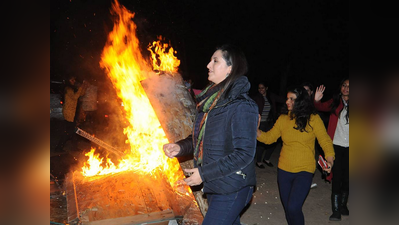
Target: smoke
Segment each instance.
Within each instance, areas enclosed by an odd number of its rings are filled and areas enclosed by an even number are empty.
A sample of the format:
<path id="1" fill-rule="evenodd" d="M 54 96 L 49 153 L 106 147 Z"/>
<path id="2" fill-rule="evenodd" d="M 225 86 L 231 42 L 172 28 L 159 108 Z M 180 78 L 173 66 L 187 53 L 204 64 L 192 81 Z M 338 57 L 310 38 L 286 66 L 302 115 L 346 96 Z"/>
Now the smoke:
<path id="1" fill-rule="evenodd" d="M 95 111 L 87 112 L 86 120 L 84 126 L 82 129 L 91 134 L 110 145 L 118 149 L 122 152 L 129 146 L 124 142 L 128 139 L 123 133 L 124 128 L 128 125 L 123 107 L 122 100 L 117 96 L 116 91 L 113 87 L 110 80 L 107 79 L 103 81 L 97 81 L 96 85 L 97 91 L 97 108 Z M 104 157 L 108 152 L 100 150 L 98 152 L 102 153 Z M 111 153 L 110 158 L 114 157 Z M 93 146 L 97 148 L 99 146 Z M 88 148 L 87 151 L 91 151 Z"/>

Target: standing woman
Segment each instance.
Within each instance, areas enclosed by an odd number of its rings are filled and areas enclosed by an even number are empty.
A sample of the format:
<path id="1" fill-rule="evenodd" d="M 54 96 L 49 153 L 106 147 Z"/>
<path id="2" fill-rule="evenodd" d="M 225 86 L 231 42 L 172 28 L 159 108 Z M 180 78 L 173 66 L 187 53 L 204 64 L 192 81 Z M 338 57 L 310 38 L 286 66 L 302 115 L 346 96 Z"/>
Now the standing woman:
<path id="1" fill-rule="evenodd" d="M 302 207 L 309 192 L 312 180 L 316 168 L 315 155 L 315 140 L 316 138 L 324 151 L 328 166 L 324 170 L 329 173 L 334 163 L 334 152 L 331 139 L 327 133 L 323 122 L 314 107 L 313 103 L 305 89 L 301 86 L 289 89 L 287 93 L 286 107 L 271 130 L 264 132 L 258 129 L 257 134 L 257 140 L 264 143 L 269 144 L 276 142 L 281 136 L 283 144 L 280 154 L 278 165 L 278 181 L 280 196 L 285 212 L 286 219 L 289 225 L 303 225 L 305 222 Z"/>
<path id="2" fill-rule="evenodd" d="M 285 97 L 279 96 L 273 93 L 268 91 L 268 87 L 262 82 L 258 84 L 258 92 L 253 98 L 256 103 L 257 103 L 260 117 L 261 117 L 259 129 L 266 132 L 272 128 L 277 118 L 276 102 L 285 103 Z M 277 143 L 274 143 L 270 145 L 265 144 L 257 141 L 256 160 L 256 166 L 262 169 L 265 168 L 263 164 L 264 162 L 268 167 L 273 167 L 273 165 L 270 161 L 271 156 L 275 148 Z"/>
<path id="3" fill-rule="evenodd" d="M 333 141 L 336 156 L 334 168 L 332 172 L 332 190 L 331 201 L 333 214 L 328 219 L 332 221 L 341 221 L 341 215 L 349 215 L 349 211 L 347 207 L 347 203 L 349 194 L 349 78 L 345 78 L 340 82 L 339 91 L 329 100 L 325 102 L 319 102 L 322 98 L 325 87 L 322 85 L 317 88 L 315 95 L 315 107 L 320 111 L 330 111 L 330 114 L 328 128 L 328 133 Z"/>
<path id="4" fill-rule="evenodd" d="M 247 62 L 243 53 L 233 46 L 225 45 L 216 49 L 208 65 L 208 79 L 211 83 L 200 94 L 196 96 L 198 104 L 192 135 L 175 143 L 164 144 L 163 149 L 166 155 L 171 158 L 188 155 L 194 155 L 194 168 L 184 170 L 192 175 L 184 180 L 187 185 L 192 186 L 203 184 L 203 192 L 207 195 L 208 209 L 202 225 L 223 225 L 240 224 L 240 213 L 252 198 L 253 188 L 256 184 L 254 159 L 256 147 L 256 135 L 258 119 L 258 111 L 256 103 L 247 95 L 251 85 L 245 75 L 247 71 Z"/>
<path id="5" fill-rule="evenodd" d="M 80 87 L 77 87 L 76 82 L 76 76 L 71 76 L 67 81 L 64 90 L 63 98 L 64 102 L 62 110 L 63 115 L 64 119 L 65 129 L 56 147 L 56 152 L 60 152 L 64 150 L 63 148 L 67 141 L 72 140 L 72 150 L 77 150 L 77 142 L 75 136 L 75 131 L 77 119 L 76 110 L 77 112 L 78 99 L 85 94 L 88 84 L 85 80 Z"/>

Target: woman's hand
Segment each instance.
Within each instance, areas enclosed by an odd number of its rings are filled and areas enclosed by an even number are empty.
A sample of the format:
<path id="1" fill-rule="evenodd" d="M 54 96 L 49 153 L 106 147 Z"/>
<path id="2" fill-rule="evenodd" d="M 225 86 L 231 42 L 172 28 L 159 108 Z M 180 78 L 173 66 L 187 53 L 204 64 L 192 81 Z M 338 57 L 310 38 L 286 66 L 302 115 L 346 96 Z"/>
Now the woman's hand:
<path id="1" fill-rule="evenodd" d="M 334 162 L 333 157 L 329 156 L 331 157 L 329 157 L 326 159 L 328 167 L 329 168 L 327 168 L 322 169 L 328 173 L 331 173 L 332 168 L 334 163 L 333 164 L 333 160 Z"/>
<path id="2" fill-rule="evenodd" d="M 187 178 L 184 179 L 185 183 L 190 186 L 196 186 L 201 184 L 202 182 L 201 176 L 200 176 L 198 168 L 195 168 L 191 169 L 185 169 L 183 170 L 187 173 L 191 173 L 191 175 Z"/>
<path id="3" fill-rule="evenodd" d="M 258 138 L 261 133 L 261 131 L 259 130 L 261 118 L 261 117 L 260 113 L 258 116 L 258 121 L 257 132 L 257 136 Z"/>
<path id="4" fill-rule="evenodd" d="M 259 137 L 261 135 L 262 131 L 258 129 L 257 132 L 257 137 Z"/>
<path id="5" fill-rule="evenodd" d="M 320 101 L 323 97 L 323 92 L 325 91 L 325 87 L 324 85 L 320 85 L 320 86 L 316 88 L 314 99 L 316 102 Z"/>
<path id="6" fill-rule="evenodd" d="M 165 154 L 167 157 L 172 158 L 176 156 L 180 151 L 181 150 L 179 145 L 174 143 L 167 143 L 169 144 L 164 144 L 163 146 L 163 150 Z"/>

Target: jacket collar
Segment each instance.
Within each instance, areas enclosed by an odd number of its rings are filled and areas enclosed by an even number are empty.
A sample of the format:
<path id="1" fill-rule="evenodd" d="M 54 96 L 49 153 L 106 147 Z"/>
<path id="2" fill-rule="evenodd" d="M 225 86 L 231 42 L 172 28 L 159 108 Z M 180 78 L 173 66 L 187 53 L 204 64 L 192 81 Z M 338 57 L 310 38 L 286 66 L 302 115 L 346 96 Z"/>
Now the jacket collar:
<path id="1" fill-rule="evenodd" d="M 224 94 L 225 97 L 224 98 L 219 100 L 216 106 L 218 106 L 226 104 L 231 101 L 238 98 L 241 95 L 247 93 L 250 89 L 250 82 L 249 82 L 247 77 L 245 76 L 241 76 L 243 77 L 239 77 L 235 82 L 231 84 L 231 88 L 230 89 L 227 93 Z"/>

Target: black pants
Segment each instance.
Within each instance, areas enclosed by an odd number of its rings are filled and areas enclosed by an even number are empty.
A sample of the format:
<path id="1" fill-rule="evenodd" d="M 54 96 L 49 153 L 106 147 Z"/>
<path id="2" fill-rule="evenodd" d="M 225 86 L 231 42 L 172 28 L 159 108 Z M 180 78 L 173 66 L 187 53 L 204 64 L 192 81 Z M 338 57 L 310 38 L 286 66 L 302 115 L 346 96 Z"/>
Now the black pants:
<path id="1" fill-rule="evenodd" d="M 71 141 L 73 150 L 76 150 L 77 148 L 77 142 L 75 130 L 76 128 L 76 124 L 75 122 L 71 122 L 64 120 L 64 128 L 58 143 L 56 147 L 56 152 L 63 151 L 63 149 L 67 141 Z"/>
<path id="2" fill-rule="evenodd" d="M 263 161 L 263 159 L 268 160 L 269 160 L 277 144 L 278 143 L 274 143 L 269 145 L 257 141 L 256 154 L 256 162 L 260 162 L 259 163 Z M 271 122 L 261 122 L 259 128 L 261 130 L 265 132 L 266 132 L 272 128 L 274 124 Z M 264 156 L 263 155 L 266 150 L 266 152 Z"/>
<path id="3" fill-rule="evenodd" d="M 333 174 L 332 183 L 332 193 L 336 193 L 338 194 L 342 192 L 342 191 L 349 192 L 349 147 L 344 147 L 336 145 L 334 145 L 335 157 L 335 159 L 334 164 L 332 170 Z"/>

